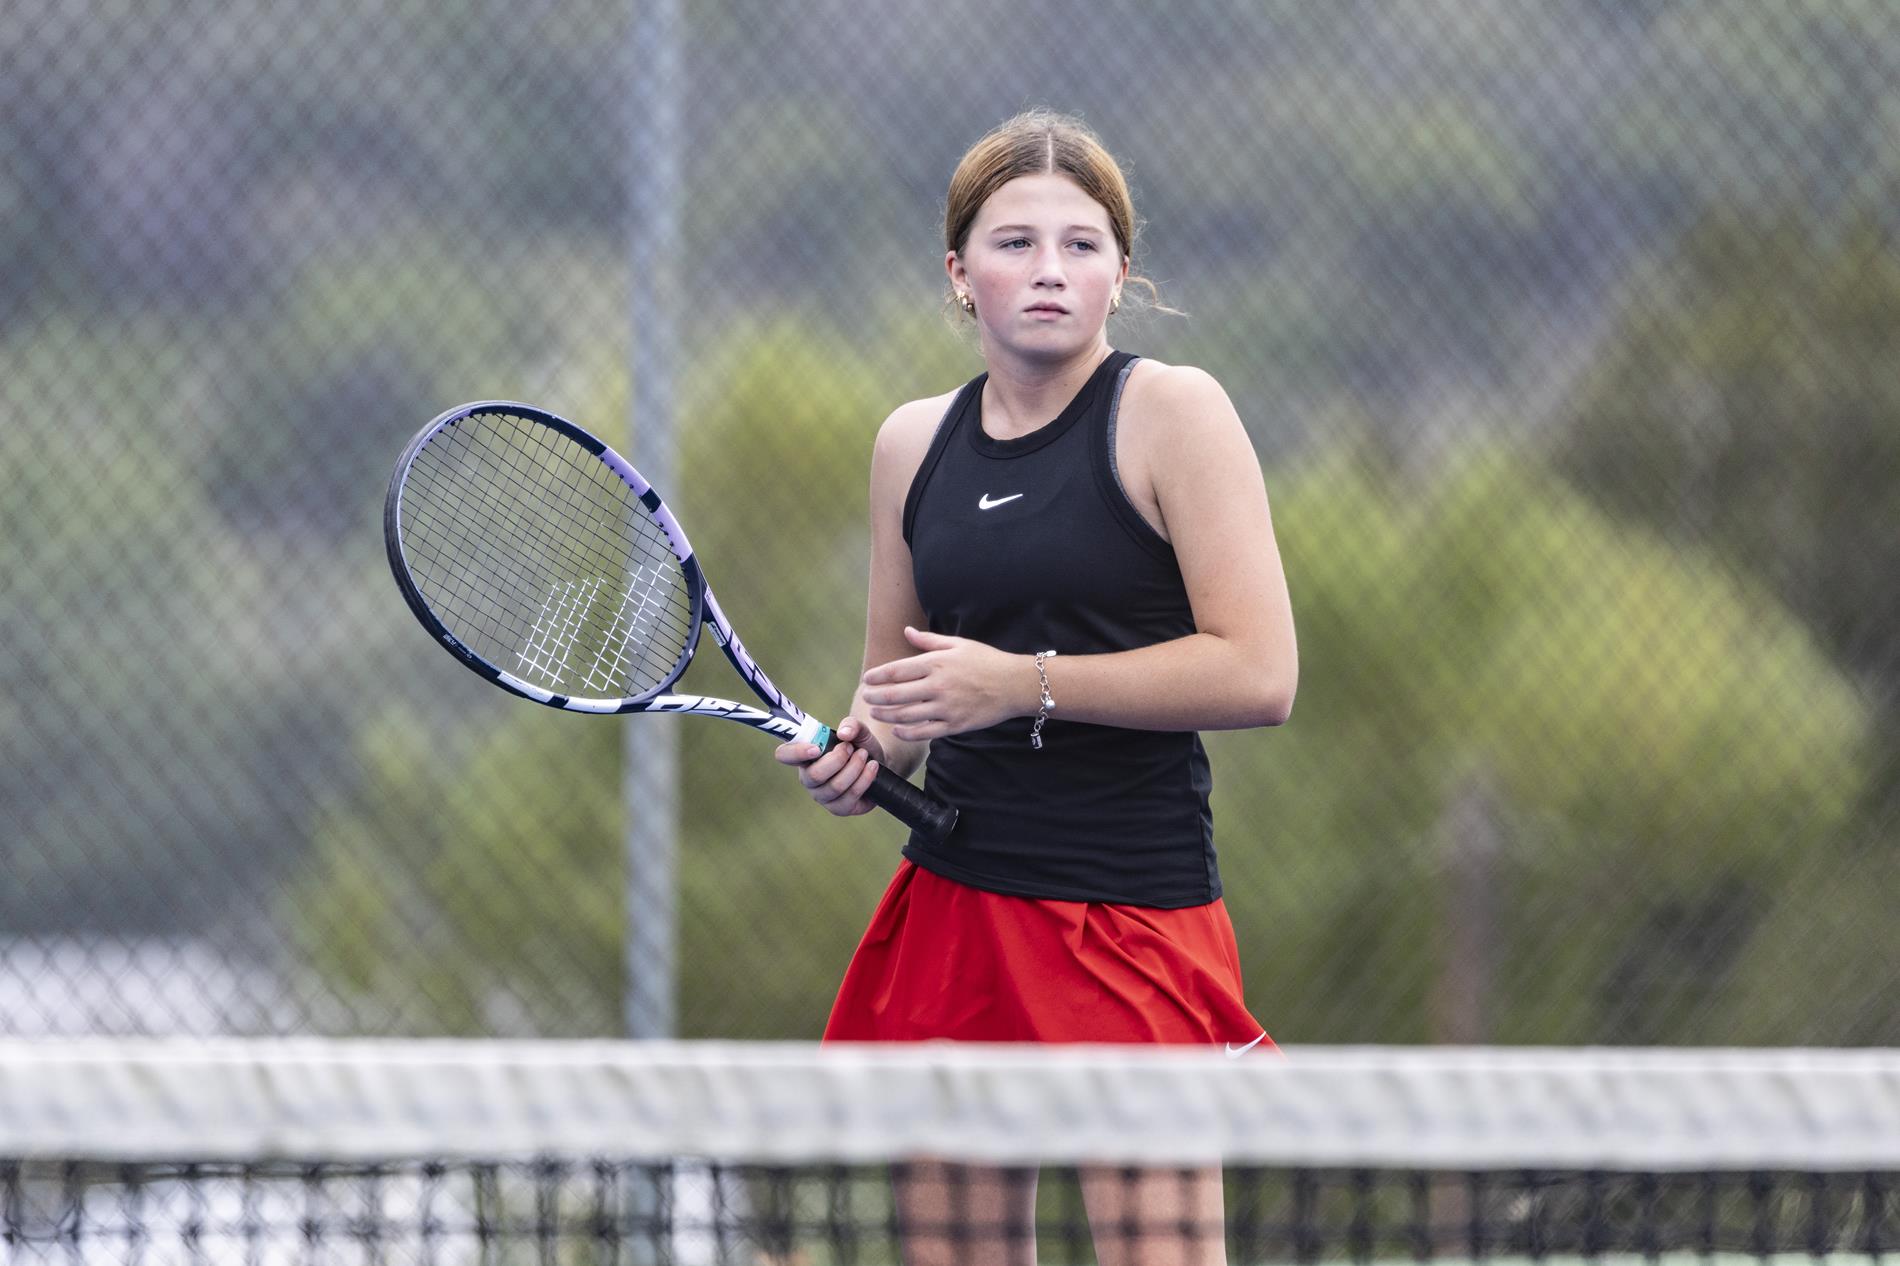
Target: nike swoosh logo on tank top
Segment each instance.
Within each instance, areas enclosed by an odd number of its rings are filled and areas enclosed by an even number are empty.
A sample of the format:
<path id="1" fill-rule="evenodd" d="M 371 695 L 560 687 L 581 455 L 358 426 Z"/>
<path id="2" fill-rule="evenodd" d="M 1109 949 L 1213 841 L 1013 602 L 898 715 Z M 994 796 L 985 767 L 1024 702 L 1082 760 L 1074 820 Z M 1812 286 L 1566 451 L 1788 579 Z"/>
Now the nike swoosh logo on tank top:
<path id="1" fill-rule="evenodd" d="M 993 499 L 986 493 L 980 497 L 978 504 L 980 510 L 989 510 L 1023 497 L 1025 494 L 1019 493 L 999 498 Z"/>

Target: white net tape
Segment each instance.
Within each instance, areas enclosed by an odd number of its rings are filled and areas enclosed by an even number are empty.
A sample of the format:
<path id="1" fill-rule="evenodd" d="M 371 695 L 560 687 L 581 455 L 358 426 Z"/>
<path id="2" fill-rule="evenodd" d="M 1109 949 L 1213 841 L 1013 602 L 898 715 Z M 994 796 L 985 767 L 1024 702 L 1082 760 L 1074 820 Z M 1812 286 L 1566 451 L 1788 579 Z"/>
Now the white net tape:
<path id="1" fill-rule="evenodd" d="M 1900 1050 L 1783 1050 L 1328 1048 L 1228 1061 L 1220 1052 L 1076 1047 L 818 1047 L 782 1044 L 87 1040 L 0 1044 L 0 1156 L 96 1159 L 498 1157 L 548 1154 L 759 1161 L 872 1161 L 922 1155 L 996 1161 L 1204 1162 L 1433 1168 L 1900 1169 Z"/>

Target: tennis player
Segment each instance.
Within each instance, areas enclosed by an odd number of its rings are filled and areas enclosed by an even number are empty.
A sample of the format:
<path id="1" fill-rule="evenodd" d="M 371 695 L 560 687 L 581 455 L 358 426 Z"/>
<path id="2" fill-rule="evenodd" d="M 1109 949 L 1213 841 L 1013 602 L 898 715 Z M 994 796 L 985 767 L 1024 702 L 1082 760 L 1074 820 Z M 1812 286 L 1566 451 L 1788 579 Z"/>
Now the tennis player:
<path id="1" fill-rule="evenodd" d="M 879 429 L 871 464 L 872 531 L 865 670 L 832 752 L 790 743 L 777 752 L 832 814 L 855 815 L 880 763 L 909 775 L 927 756 L 927 788 L 961 810 L 957 829 L 938 846 L 913 838 L 849 966 L 825 1031 L 825 1040 L 1200 1044 L 1253 1058 L 1274 1046 L 1245 1004 L 1233 931 L 1223 903 L 1209 807 L 1210 767 L 1197 731 L 1279 725 L 1288 719 L 1298 677 L 1294 625 L 1257 456 L 1228 396 L 1208 373 L 1114 350 L 1105 326 L 1134 290 L 1155 294 L 1131 269 L 1137 221 L 1121 167 L 1079 119 L 1036 110 L 1006 121 L 964 154 L 947 192 L 945 261 L 952 301 L 973 323 L 986 371 L 957 391 L 899 406 Z M 1106 1244 L 1100 1228 L 1125 1218 L 1220 1218 L 1219 1173 L 1148 1175 L 1137 1185 L 1120 1169 L 1083 1178 L 1103 1262 L 1220 1260 L 1219 1236 L 1188 1246 Z M 911 1210 L 950 1206 L 948 1174 L 912 1185 Z M 957 1173 L 959 1209 L 978 1199 L 981 1177 Z M 945 1260 L 981 1260 L 981 1246 L 944 1240 Z M 996 1184 L 997 1199 L 1020 1212 L 1022 1182 Z M 939 1255 L 911 1243 L 913 1261 Z"/>

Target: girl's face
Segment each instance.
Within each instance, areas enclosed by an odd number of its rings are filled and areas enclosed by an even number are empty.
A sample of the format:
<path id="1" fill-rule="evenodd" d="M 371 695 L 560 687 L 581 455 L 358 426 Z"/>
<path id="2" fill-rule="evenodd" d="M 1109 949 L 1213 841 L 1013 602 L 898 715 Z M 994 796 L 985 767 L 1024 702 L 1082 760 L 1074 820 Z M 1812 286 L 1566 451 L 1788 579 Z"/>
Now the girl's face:
<path id="1" fill-rule="evenodd" d="M 1040 173 L 1009 180 L 989 197 L 976 215 L 962 252 L 946 254 L 946 267 L 955 290 L 972 298 L 985 351 L 1004 349 L 1033 360 L 1058 360 L 1081 355 L 1102 343 L 1111 301 L 1118 296 L 1128 269 L 1104 208 L 1064 174 Z"/>

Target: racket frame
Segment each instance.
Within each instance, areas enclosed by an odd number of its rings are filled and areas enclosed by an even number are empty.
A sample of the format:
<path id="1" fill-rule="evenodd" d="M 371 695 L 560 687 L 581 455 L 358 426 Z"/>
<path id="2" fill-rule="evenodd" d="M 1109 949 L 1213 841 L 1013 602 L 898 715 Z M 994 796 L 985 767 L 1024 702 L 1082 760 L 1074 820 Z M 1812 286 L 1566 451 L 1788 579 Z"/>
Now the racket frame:
<path id="1" fill-rule="evenodd" d="M 419 431 L 404 450 L 391 477 L 384 508 L 384 533 L 389 565 L 405 601 L 424 627 L 463 664 L 505 690 L 546 706 L 588 714 L 662 713 L 713 717 L 748 725 L 786 741 L 811 742 L 823 749 L 830 745 L 831 727 L 806 715 L 773 683 L 748 652 L 714 596 L 682 527 L 654 488 L 627 460 L 591 433 L 546 410 L 516 401 L 486 399 L 445 410 Z M 637 697 L 593 697 L 561 694 L 536 685 L 490 662 L 456 636 L 434 612 L 409 570 L 402 540 L 402 500 L 406 478 L 420 452 L 450 429 L 480 414 L 502 412 L 546 427 L 575 442 L 607 467 L 632 490 L 666 538 L 683 571 L 690 605 L 689 626 L 680 657 L 658 685 Z M 707 625 L 733 668 L 767 706 L 762 708 L 723 698 L 669 692 L 694 658 L 702 629 Z"/>
<path id="2" fill-rule="evenodd" d="M 799 710 L 757 665 L 736 634 L 713 593 L 678 521 L 642 474 L 603 441 L 557 415 L 521 402 L 488 399 L 445 410 L 414 436 L 399 459 L 385 498 L 384 529 L 388 562 L 408 606 L 427 630 L 467 667 L 516 696 L 568 711 L 597 714 L 660 713 L 708 716 L 738 722 L 788 741 L 811 742 L 823 753 L 836 743 L 834 730 Z M 662 532 L 684 572 L 688 598 L 688 628 L 678 660 L 657 685 L 638 697 L 610 698 L 563 695 L 534 685 L 494 664 L 457 637 L 434 612 L 409 570 L 403 545 L 402 504 L 407 477 L 420 453 L 446 430 L 485 412 L 507 414 L 524 422 L 544 426 L 570 439 L 602 463 L 631 489 Z M 907 781 L 887 766 L 880 767 L 864 798 L 898 818 L 932 844 L 945 841 L 957 825 L 957 810 Z M 715 697 L 667 693 L 692 660 L 707 622 L 729 662 L 767 707 L 761 708 Z"/>

